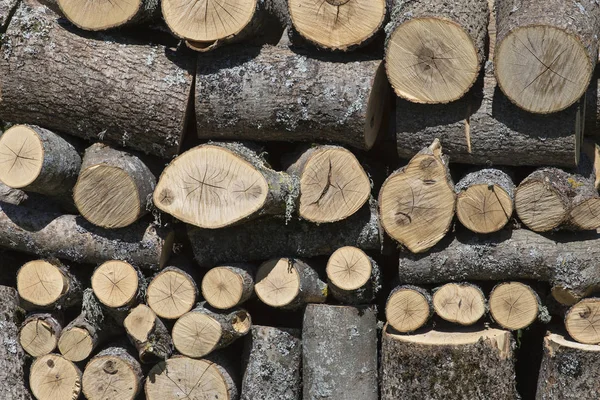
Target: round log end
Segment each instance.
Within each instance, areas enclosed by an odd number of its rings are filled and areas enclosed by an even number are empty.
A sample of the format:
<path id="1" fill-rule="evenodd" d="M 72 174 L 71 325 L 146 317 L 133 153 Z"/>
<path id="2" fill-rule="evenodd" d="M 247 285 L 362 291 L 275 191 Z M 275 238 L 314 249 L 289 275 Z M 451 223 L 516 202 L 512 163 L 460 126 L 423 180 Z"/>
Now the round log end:
<path id="1" fill-rule="evenodd" d="M 294 301 L 300 292 L 300 276 L 296 268 L 294 268 L 294 260 L 286 258 L 268 260 L 259 267 L 256 278 L 255 291 L 259 299 L 264 303 L 273 307 L 283 307 L 288 305 Z"/>
<path id="2" fill-rule="evenodd" d="M 95 347 L 93 339 L 88 331 L 82 328 L 75 327 L 64 329 L 58 341 L 58 348 L 61 354 L 67 359 L 74 362 L 79 362 L 88 358 L 91 354 Z"/>
<path id="3" fill-rule="evenodd" d="M 196 301 L 196 287 L 195 283 L 189 275 L 175 270 L 170 269 L 161 272 L 154 277 L 148 286 L 146 293 L 148 306 L 160 317 L 167 319 L 176 319 L 180 317 L 191 310 Z"/>
<path id="4" fill-rule="evenodd" d="M 143 3 L 141 0 L 130 1 L 120 0 L 104 2 L 100 2 L 92 0 L 58 0 L 58 4 L 64 16 L 75 25 L 84 30 L 96 31 L 109 29 L 123 25 L 132 19 L 139 11 Z"/>
<path id="5" fill-rule="evenodd" d="M 23 188 L 31 184 L 37 179 L 41 172 L 44 160 L 44 149 L 40 138 L 35 130 L 25 125 L 15 125 L 4 132 L 0 138 L 0 181 L 11 188 Z"/>
<path id="6" fill-rule="evenodd" d="M 600 197 L 593 197 L 595 198 L 590 198 L 583 201 L 571 209 L 569 216 L 569 223 L 580 230 L 596 230 L 600 229 Z"/>
<path id="7" fill-rule="evenodd" d="M 431 306 L 429 300 L 424 294 L 419 291 L 409 287 L 400 287 L 392 292 L 387 301 L 385 310 L 386 318 L 390 326 L 399 332 L 412 332 L 422 327 L 428 320 L 431 314 Z"/>
<path id="8" fill-rule="evenodd" d="M 34 260 L 23 265 L 17 273 L 17 288 L 20 298 L 33 305 L 43 307 L 49 306 L 57 302 L 69 289 L 69 280 L 57 265 L 44 260 Z"/>
<path id="9" fill-rule="evenodd" d="M 516 189 L 515 196 L 515 206 L 517 214 L 520 220 L 530 229 L 537 232 L 544 232 L 549 231 L 559 226 L 566 218 L 568 210 L 561 197 L 554 188 L 545 182 L 533 180 L 522 184 Z"/>
<path id="10" fill-rule="evenodd" d="M 525 328 L 535 321 L 539 312 L 539 298 L 533 289 L 527 285 L 517 282 L 508 282 L 497 285 L 491 292 L 489 298 L 489 304 L 490 312 L 494 320 L 502 327 L 509 330 L 516 330 Z"/>
<path id="11" fill-rule="evenodd" d="M 19 342 L 24 351 L 34 357 L 39 357 L 51 353 L 56 347 L 58 343 L 58 337 L 60 333 L 56 331 L 56 326 L 55 326 L 44 318 L 33 318 L 25 321 L 19 332 Z"/>
<path id="12" fill-rule="evenodd" d="M 86 366 L 84 371 L 82 380 L 83 392 L 88 400 L 134 400 L 141 387 L 138 372 L 134 370 L 132 364 L 121 357 L 110 355 L 101 355 L 93 358 Z M 136 368 L 140 368 L 138 363 Z"/>
<path id="13" fill-rule="evenodd" d="M 473 324 L 482 318 L 486 310 L 485 298 L 480 289 L 472 285 L 466 284 L 449 283 L 441 287 L 433 294 L 432 301 L 434 310 L 442 319 L 465 326 Z"/>
<path id="14" fill-rule="evenodd" d="M 358 289 L 364 286 L 371 279 L 372 267 L 371 261 L 367 255 L 361 250 L 355 247 L 347 246 L 339 249 L 334 252 L 329 259 L 326 268 L 327 277 L 332 284 L 341 289 L 349 291 Z"/>
<path id="15" fill-rule="evenodd" d="M 471 186 L 457 195 L 457 199 L 456 212 L 459 220 L 465 227 L 474 232 L 483 234 L 496 232 L 504 227 L 508 222 L 513 212 L 513 201 L 509 194 L 498 185 L 490 185 L 480 184 Z"/>
<path id="16" fill-rule="evenodd" d="M 29 383 L 32 392 L 37 400 L 74 400 L 78 398 L 81 392 L 81 372 L 72 362 L 57 354 L 49 354 L 36 359 L 31 367 Z"/>
<path id="17" fill-rule="evenodd" d="M 588 298 L 582 300 L 569 309 L 565 317 L 565 324 L 567 331 L 572 338 L 578 342 L 585 344 L 600 344 L 600 299 L 596 298 Z"/>
<path id="18" fill-rule="evenodd" d="M 244 293 L 244 284 L 241 276 L 226 268 L 222 267 L 215 267 L 207 272 L 202 281 L 201 287 L 203 296 L 208 303 L 215 308 L 224 310 L 234 307 L 239 304 Z"/>
<path id="19" fill-rule="evenodd" d="M 112 260 L 104 263 L 97 268 L 94 272 L 91 279 L 91 285 L 94 293 L 100 302 L 106 306 L 112 308 L 117 308 L 125 306 L 133 301 L 138 292 L 139 281 L 139 277 L 135 268 L 127 262 L 118 260 Z"/>

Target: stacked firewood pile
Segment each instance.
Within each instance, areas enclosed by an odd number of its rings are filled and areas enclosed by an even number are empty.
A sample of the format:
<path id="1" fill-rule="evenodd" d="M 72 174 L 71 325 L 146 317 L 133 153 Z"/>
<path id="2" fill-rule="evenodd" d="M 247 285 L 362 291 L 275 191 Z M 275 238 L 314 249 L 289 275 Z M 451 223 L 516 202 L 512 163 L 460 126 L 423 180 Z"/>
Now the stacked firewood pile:
<path id="1" fill-rule="evenodd" d="M 596 1 L 474 0 L 265 0 L 187 1 L 0 0 L 0 325 L 0 394 L 2 399 L 89 400 L 178 399 L 252 400 L 501 399 L 598 399 L 600 389 L 600 279 L 600 193 L 600 102 L 594 70 L 598 59 L 600 7 Z M 525 345 L 540 354 L 537 363 L 526 359 Z"/>

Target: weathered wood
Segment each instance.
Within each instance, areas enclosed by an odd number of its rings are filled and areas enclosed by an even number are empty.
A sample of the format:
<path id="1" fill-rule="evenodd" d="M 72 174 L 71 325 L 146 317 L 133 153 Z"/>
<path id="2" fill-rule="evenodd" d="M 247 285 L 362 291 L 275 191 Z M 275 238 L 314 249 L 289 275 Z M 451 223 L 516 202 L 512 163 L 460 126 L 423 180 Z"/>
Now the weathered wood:
<path id="1" fill-rule="evenodd" d="M 156 0 L 137 0 L 132 2 L 120 0 L 111 2 L 98 2 L 87 0 L 57 0 L 57 2 L 62 14 L 71 22 L 75 25 L 84 30 L 97 31 L 129 25 L 152 22 L 160 17 L 160 2 Z"/>
<path id="2" fill-rule="evenodd" d="M 109 398 L 121 400 L 134 400 L 142 388 L 144 376 L 142 369 L 139 363 L 131 353 L 126 348 L 114 346 L 103 350 L 91 359 L 87 364 L 84 371 L 82 379 L 82 390 L 87 400 L 105 400 Z"/>
<path id="3" fill-rule="evenodd" d="M 48 313 L 35 313 L 27 316 L 20 328 L 19 335 L 19 342 L 24 351 L 33 357 L 39 357 L 53 352 L 57 345 L 62 329 L 62 320 L 59 316 Z"/>
<path id="4" fill-rule="evenodd" d="M 1 182 L 0 183 L 0 202 L 7 203 L 15 205 L 19 205 L 23 203 L 28 199 L 28 195 L 24 191 L 17 189 L 12 188 L 8 186 Z"/>
<path id="5" fill-rule="evenodd" d="M 143 363 L 154 363 L 168 359 L 171 355 L 173 350 L 173 343 L 169 332 L 161 320 L 152 310 L 151 308 L 143 304 L 141 304 L 131 310 L 125 319 L 123 325 L 128 336 L 131 342 L 138 351 L 139 360 Z"/>
<path id="6" fill-rule="evenodd" d="M 328 260 L 326 268 L 328 287 L 329 292 L 340 302 L 350 304 L 367 304 L 372 303 L 376 295 L 381 288 L 381 272 L 377 263 L 360 249 L 350 246 L 345 246 L 335 251 Z"/>
<path id="7" fill-rule="evenodd" d="M 48 354 L 35 360 L 31 367 L 29 379 L 29 385 L 33 394 L 37 400 L 75 400 L 79 398 L 81 392 L 82 380 L 82 375 L 80 369 L 71 361 L 57 354 Z"/>
<path id="8" fill-rule="evenodd" d="M 256 271 L 255 265 L 236 263 L 228 265 L 220 265 L 211 269 L 207 272 L 202 280 L 202 295 L 207 302 L 214 308 L 226 310 L 240 305 L 254 296 L 254 278 Z"/>

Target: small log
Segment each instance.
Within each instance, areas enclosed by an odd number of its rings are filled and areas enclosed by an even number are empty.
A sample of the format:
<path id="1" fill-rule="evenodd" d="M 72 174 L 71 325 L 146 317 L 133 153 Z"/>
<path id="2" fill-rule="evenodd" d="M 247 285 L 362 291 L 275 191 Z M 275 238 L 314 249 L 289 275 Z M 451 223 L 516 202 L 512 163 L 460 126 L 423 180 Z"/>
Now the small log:
<path id="1" fill-rule="evenodd" d="M 302 348 L 301 334 L 300 330 L 253 325 L 244 342 L 243 376 L 240 394 L 240 400 L 301 400 L 302 387 L 301 378 Z"/>
<path id="2" fill-rule="evenodd" d="M 123 26 L 151 22 L 159 18 L 160 14 L 159 2 L 155 0 L 137 0 L 133 2 L 120 0 L 115 2 L 108 2 L 106 3 L 87 0 L 56 0 L 63 15 L 71 22 L 79 28 L 90 31 L 100 31 Z"/>
<path id="3" fill-rule="evenodd" d="M 132 224 L 148 212 L 148 205 L 156 184 L 156 178 L 144 163 L 136 156 L 127 152 L 116 150 L 99 142 L 86 149 L 80 173 L 73 191 L 73 197 L 78 210 L 82 216 L 95 225 L 109 229 L 122 228 Z"/>
<path id="4" fill-rule="evenodd" d="M 170 334 L 160 318 L 153 312 L 151 308 L 142 303 L 131 310 L 125 319 L 123 324 L 126 332 L 131 342 L 138 351 L 139 360 L 143 363 L 154 363 L 168 359 L 171 355 L 173 350 L 173 343 Z"/>
<path id="5" fill-rule="evenodd" d="M 39 357 L 53 352 L 57 345 L 62 331 L 62 319 L 50 313 L 36 313 L 28 316 L 21 326 L 19 333 L 19 342 L 24 351 L 33 357 Z"/>
<path id="6" fill-rule="evenodd" d="M 272 307 L 287 309 L 297 309 L 308 303 L 323 303 L 326 301 L 328 290 L 327 284 L 320 279 L 318 273 L 309 265 L 303 261 L 291 258 L 276 258 L 262 263 L 257 271 L 255 289 L 258 298 L 264 303 Z"/>
<path id="7" fill-rule="evenodd" d="M 147 400 L 155 400 L 176 399 L 182 396 L 192 399 L 202 399 L 206 398 L 217 399 L 238 400 L 239 396 L 237 385 L 237 377 L 225 363 L 218 363 L 204 359 L 199 360 L 181 356 L 177 356 L 156 364 L 149 373 L 145 385 L 145 393 Z"/>
<path id="8" fill-rule="evenodd" d="M 447 103 L 458 99 L 464 95 L 475 82 L 486 57 L 485 53 L 489 10 L 487 0 L 440 2 L 423 0 L 395 2 L 391 10 L 391 20 L 386 29 L 387 35 L 385 57 L 387 74 L 391 84 L 398 96 L 415 103 Z"/>
<path id="9" fill-rule="evenodd" d="M 142 388 L 144 377 L 140 364 L 126 348 L 120 347 L 111 347 L 103 350 L 89 361 L 85 368 L 82 379 L 82 385 L 83 393 L 88 400 L 105 400 L 109 399 L 128 400 L 134 400 Z"/>
<path id="10" fill-rule="evenodd" d="M 448 283 L 434 290 L 432 298 L 433 309 L 438 316 L 447 321 L 465 326 L 473 325 L 485 315 L 487 306 L 485 297 L 482 291 L 478 286 L 468 283 Z"/>
<path id="11" fill-rule="evenodd" d="M 349 145 L 359 149 L 370 149 L 376 141 L 384 121 L 391 94 L 382 62 L 363 55 L 330 55 L 327 59 L 307 57 L 304 53 L 284 47 L 266 46 L 261 48 L 232 46 L 220 52 L 208 54 L 198 60 L 196 80 L 196 112 L 198 136 L 202 139 L 220 139 L 303 142 L 325 141 Z M 263 93 L 262 99 L 257 102 L 256 93 Z"/>
<path id="12" fill-rule="evenodd" d="M 600 345 L 587 345 L 574 342 L 556 333 L 549 333 L 544 340 L 544 352 L 538 380 L 536 400 L 595 400 L 600 392 L 600 381 L 597 379 L 600 367 Z"/>
<path id="13" fill-rule="evenodd" d="M 148 285 L 146 292 L 146 301 L 148 305 L 160 318 L 171 319 L 176 319 L 190 311 L 196 302 L 198 295 L 198 287 L 193 277 L 182 269 L 170 266 L 165 268 L 154 276 Z"/>
<path id="14" fill-rule="evenodd" d="M 537 318 L 541 308 L 541 302 L 539 297 L 535 291 L 529 286 L 519 282 L 505 282 L 495 286 L 489 296 L 489 305 L 490 315 L 497 324 L 503 328 L 509 330 L 517 330 L 526 328 L 534 322 Z"/>
<path id="15" fill-rule="evenodd" d="M 575 3 L 556 0 L 540 2 L 533 0 L 522 1 L 516 8 L 511 0 L 496 1 L 497 23 L 496 50 L 494 63 L 499 86 L 508 98 L 517 105 L 528 112 L 546 114 L 566 109 L 581 98 L 589 85 L 598 57 L 598 37 L 600 10 L 597 3 L 591 0 L 586 0 Z"/>
<path id="16" fill-rule="evenodd" d="M 385 326 L 382 334 L 381 365 L 381 400 L 395 400 L 399 398 L 410 400 L 424 399 L 441 400 L 483 399 L 490 400 L 516 400 L 520 398 L 516 389 L 514 341 L 510 332 L 496 329 L 471 330 L 458 332 L 447 332 L 431 330 L 424 333 L 409 335 L 398 335 L 391 327 Z"/>
<path id="17" fill-rule="evenodd" d="M 378 400 L 377 318 L 375 309 L 369 306 L 363 307 L 320 305 L 312 304 L 307 306 L 304 315 L 302 337 L 303 367 L 303 399 L 327 398 L 333 400 Z"/>
<path id="18" fill-rule="evenodd" d="M 246 310 L 239 308 L 226 311 L 214 310 L 203 302 L 198 304 L 195 308 L 178 319 L 173 327 L 172 334 L 174 345 L 178 352 L 188 357 L 199 358 L 203 357 L 218 349 L 226 347 L 249 332 L 251 325 L 251 317 Z"/>
<path id="19" fill-rule="evenodd" d="M 327 223 L 342 220 L 352 215 L 367 203 L 371 193 L 371 183 L 369 177 L 355 156 L 347 149 L 337 146 L 313 146 L 299 154 L 287 169 L 287 172 L 298 177 L 300 184 L 300 193 L 298 211 L 299 216 L 304 219 L 316 223 Z"/>
<path id="20" fill-rule="evenodd" d="M 172 230 L 141 221 L 117 232 L 105 230 L 94 226 L 79 216 L 49 212 L 38 209 L 20 207 L 0 202 L 0 247 L 7 248 L 44 257 L 55 257 L 81 263 L 95 264 L 114 259 L 122 259 L 144 268 L 159 269 L 166 263 L 171 252 L 174 238 Z"/>
<path id="21" fill-rule="evenodd" d="M 14 205 L 19 205 L 23 203 L 28 199 L 28 195 L 24 191 L 17 189 L 12 188 L 8 186 L 1 182 L 0 183 L 0 202 L 6 203 Z"/>
<path id="22" fill-rule="evenodd" d="M 145 278 L 137 268 L 127 262 L 116 260 L 111 260 L 100 265 L 94 272 L 91 278 L 91 286 L 94 293 L 99 302 L 107 308 L 108 312 L 122 321 L 130 310 L 134 306 L 143 301 L 143 296 L 146 286 Z"/>
<path id="23" fill-rule="evenodd" d="M 430 294 L 425 290 L 419 287 L 408 285 L 401 285 L 392 290 L 386 302 L 385 311 L 387 322 L 396 330 L 403 333 L 410 332 L 417 330 L 426 324 L 433 314 L 432 299 Z"/>
<path id="24" fill-rule="evenodd" d="M 284 254 L 290 257 L 312 257 L 332 254 L 338 247 L 353 246 L 366 250 L 380 250 L 381 240 L 378 215 L 374 207 L 365 207 L 350 217 L 335 223 L 319 225 L 303 221 L 292 220 L 287 222 L 282 218 L 262 218 L 251 223 L 215 230 L 188 227 L 188 233 L 196 261 L 203 267 L 211 267 L 221 263 L 261 261 Z"/>
<path id="25" fill-rule="evenodd" d="M 249 299 L 254 295 L 254 281 L 255 269 L 254 265 L 246 264 L 233 264 L 229 265 L 222 265 L 211 269 L 205 274 L 201 285 L 202 295 L 209 305 L 217 309 L 227 310 L 240 305 Z"/>
<path id="26" fill-rule="evenodd" d="M 172 161 L 161 175 L 154 194 L 154 203 L 158 208 L 184 222 L 203 228 L 212 229 L 225 227 L 265 215 L 291 215 L 290 205 L 294 204 L 297 193 L 297 181 L 284 173 L 274 171 L 260 156 L 258 151 L 241 143 L 211 143 L 198 146 L 182 154 Z"/>
<path id="27" fill-rule="evenodd" d="M 3 39 L 5 52 L 0 62 L 0 83 L 2 90 L 0 113 L 6 120 L 33 124 L 93 141 L 102 141 L 170 159 L 179 152 L 192 84 L 192 65 L 195 60 L 171 48 L 160 45 L 149 45 L 114 32 L 109 35 L 103 33 L 82 35 L 77 31 L 64 26 L 50 9 L 33 2 L 24 2 L 18 9 Z M 90 2 L 95 7 L 118 7 L 125 2 Z M 107 17 L 106 13 L 89 12 L 90 19 Z M 42 85 L 39 81 L 40 76 L 47 77 Z M 23 31 L 32 33 L 23 37 Z"/>
<path id="28" fill-rule="evenodd" d="M 80 369 L 71 361 L 58 354 L 47 354 L 35 360 L 31 367 L 29 379 L 29 384 L 32 392 L 37 400 L 75 400 L 79 398 L 81 392 L 82 380 L 82 375 Z"/>
<path id="29" fill-rule="evenodd" d="M 565 326 L 570 336 L 579 343 L 588 344 L 600 344 L 600 298 L 587 298 L 580 301 L 569 309 L 565 316 Z"/>
<path id="30" fill-rule="evenodd" d="M 31 261 L 23 265 L 17 273 L 17 288 L 21 302 L 21 306 L 27 310 L 38 310 L 42 309 L 49 310 L 55 309 L 62 310 L 81 302 L 82 292 L 81 282 L 74 276 L 70 273 L 69 268 L 56 259 L 49 259 L 47 260 L 37 260 Z"/>
<path id="31" fill-rule="evenodd" d="M 455 189 L 457 195 L 456 214 L 461 223 L 469 229 L 477 233 L 493 233 L 503 228 L 508 222 L 513 214 L 515 186 L 510 176 L 501 170 L 491 169 L 482 169 L 468 174 L 456 184 Z"/>
<path id="32" fill-rule="evenodd" d="M 378 292 L 381 288 L 381 273 L 379 268 L 375 261 L 358 248 L 350 246 L 346 246 L 337 250 L 332 254 L 327 263 L 326 270 L 328 281 L 328 287 L 329 291 L 338 301 L 349 304 L 368 304 L 372 302 Z"/>
<path id="33" fill-rule="evenodd" d="M 379 195 L 379 203 L 382 226 L 390 236 L 414 253 L 424 252 L 440 241 L 448 231 L 454 216 L 456 199 L 453 182 L 448 169 L 449 159 L 443 155 L 439 140 L 436 139 L 430 146 L 423 149 L 404 167 L 391 174 L 386 180 L 381 188 Z"/>

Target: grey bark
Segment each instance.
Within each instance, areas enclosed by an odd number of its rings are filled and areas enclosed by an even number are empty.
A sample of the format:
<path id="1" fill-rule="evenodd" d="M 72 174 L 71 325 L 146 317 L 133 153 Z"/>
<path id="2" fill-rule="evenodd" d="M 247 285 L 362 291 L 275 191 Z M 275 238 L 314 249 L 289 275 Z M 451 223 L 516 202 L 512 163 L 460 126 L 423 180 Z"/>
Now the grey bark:
<path id="1" fill-rule="evenodd" d="M 243 291 L 240 299 L 236 306 L 238 306 L 245 302 L 255 295 L 254 289 L 256 269 L 254 265 L 250 264 L 238 263 L 233 263 L 225 265 L 220 265 L 217 267 L 227 269 L 241 278 Z M 207 298 L 207 295 L 203 292 L 202 294 L 209 304 L 210 302 L 210 298 Z"/>
<path id="2" fill-rule="evenodd" d="M 15 189 L 11 188 L 0 182 L 0 202 L 7 203 L 14 205 L 19 205 L 25 202 L 28 198 L 26 193 L 19 189 Z"/>
<path id="3" fill-rule="evenodd" d="M 20 0 L 0 0 L 0 33 L 3 33 L 6 29 L 14 12 L 19 4 Z"/>
<path id="4" fill-rule="evenodd" d="M 86 366 L 86 371 L 84 371 L 84 376 L 92 361 L 105 358 L 113 359 L 117 358 L 124 364 L 128 366 L 133 373 L 135 381 L 120 382 L 121 385 L 128 385 L 129 392 L 127 392 L 127 397 L 123 397 L 125 393 L 119 391 L 118 396 L 123 399 L 128 398 L 132 400 L 135 399 L 142 389 L 144 380 L 144 374 L 140 364 L 126 347 L 114 346 L 102 350 L 89 361 Z M 86 380 L 83 380 L 83 394 L 89 399 L 100 399 L 97 394 L 103 391 L 102 387 L 95 388 L 92 392 L 95 396 L 88 394 L 92 388 L 86 387 Z M 114 362 L 108 361 L 102 364 L 102 373 L 109 375 L 115 375 L 118 371 Z M 112 392 L 107 387 L 102 398 L 111 398 L 107 395 Z M 92 383 L 103 385 L 104 381 L 97 381 Z M 101 371 L 94 371 L 94 376 Z M 134 384 L 136 390 L 132 389 Z M 97 364 L 96 368 L 100 367 Z"/>
<path id="5" fill-rule="evenodd" d="M 302 391 L 301 374 L 302 351 L 301 332 L 298 330 L 254 325 L 251 330 L 250 334 L 246 336 L 244 351 L 244 373 L 241 388 L 240 400 L 300 400 Z"/>
<path id="6" fill-rule="evenodd" d="M 18 296 L 17 291 L 13 288 L 5 286 L 0 286 L 0 391 L 4 400 L 29 400 L 33 399 L 25 385 L 24 366 L 24 362 L 25 354 L 18 341 L 18 326 L 23 316 L 18 305 Z"/>
<path id="7" fill-rule="evenodd" d="M 381 122 L 381 117 L 388 102 L 383 103 L 373 116 L 367 112 L 370 99 L 379 96 L 388 100 L 390 93 L 380 61 L 359 55 L 352 56 L 332 55 L 327 58 L 312 58 L 283 46 L 265 46 L 261 48 L 234 46 L 198 59 L 196 91 L 196 113 L 198 134 L 201 139 L 233 139 L 240 140 L 304 142 L 323 141 L 337 142 L 361 149 L 369 149 L 372 145 L 364 133 Z"/>
<path id="8" fill-rule="evenodd" d="M 371 304 L 382 287 L 382 278 L 380 269 L 376 262 L 370 257 L 368 257 L 371 264 L 372 270 L 370 277 L 366 284 L 359 288 L 354 290 L 345 290 L 338 287 L 328 279 L 328 288 L 333 297 L 339 301 L 346 304 Z"/>
<path id="9" fill-rule="evenodd" d="M 0 246 L 11 249 L 44 257 L 55 257 L 81 263 L 96 264 L 113 259 L 123 260 L 144 268 L 159 269 L 165 264 L 171 251 L 173 236 L 173 231 L 140 221 L 129 227 L 116 231 L 105 230 L 94 226 L 79 216 L 39 211 L 0 202 Z"/>
<path id="10" fill-rule="evenodd" d="M 238 318 L 241 313 L 250 320 L 248 324 L 251 324 L 250 315 L 247 311 L 241 308 L 235 308 L 227 310 L 219 310 L 212 307 L 204 301 L 201 302 L 193 309 L 189 312 L 204 314 L 212 318 L 220 324 L 221 328 L 221 337 L 211 351 L 221 349 L 228 346 L 236 340 L 246 335 L 248 332 L 243 333 L 239 332 L 233 327 L 234 319 Z"/>
<path id="11" fill-rule="evenodd" d="M 477 185 L 487 185 L 489 186 L 496 185 L 503 189 L 508 194 L 510 198 L 514 200 L 514 196 L 515 186 L 511 177 L 505 172 L 499 169 L 489 168 L 485 168 L 466 174 L 455 186 L 455 192 L 458 194 L 472 186 Z"/>
<path id="12" fill-rule="evenodd" d="M 138 357 L 140 361 L 145 364 L 154 364 L 160 361 L 166 360 L 172 355 L 173 349 L 173 343 L 169 332 L 162 321 L 158 316 L 154 315 L 154 323 L 152 328 L 148 333 L 147 337 L 143 340 L 134 336 L 125 328 L 130 341 L 138 351 Z"/>
<path id="13" fill-rule="evenodd" d="M 302 336 L 303 358 L 303 400 L 329 399 L 334 400 L 378 400 L 378 381 L 377 320 L 375 308 L 370 306 L 359 307 L 322 305 L 311 304 L 307 306 L 304 315 Z"/>
<path id="14" fill-rule="evenodd" d="M 31 3 L 19 7 L 3 39 L 3 56 L 0 60 L 0 84 L 2 91 L 0 114 L 8 120 L 35 124 L 94 141 L 100 140 L 115 145 L 129 147 L 147 153 L 169 158 L 177 154 L 180 147 L 192 83 L 192 60 L 168 47 L 144 45 L 122 36 L 101 34 L 78 35 L 57 21 L 57 15 L 42 5 Z"/>

